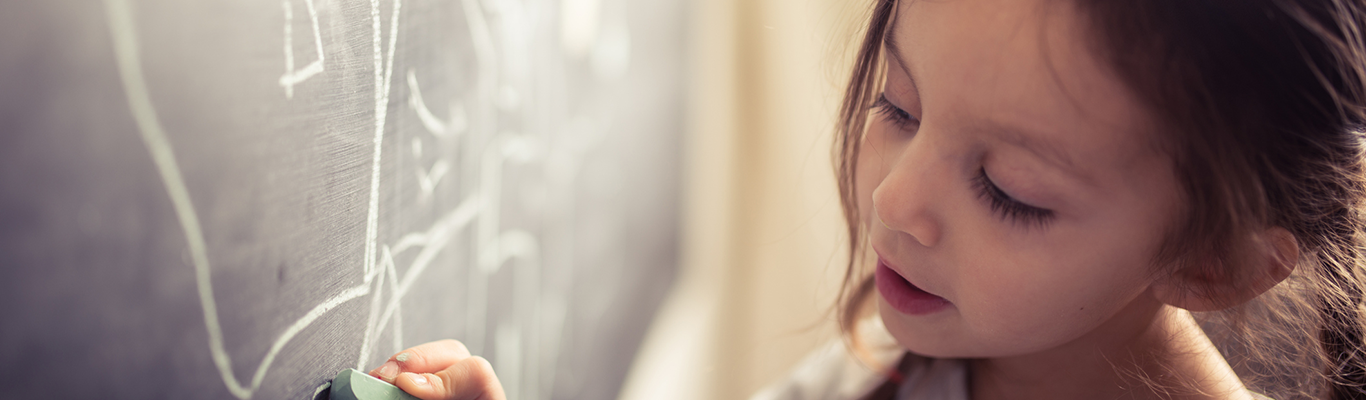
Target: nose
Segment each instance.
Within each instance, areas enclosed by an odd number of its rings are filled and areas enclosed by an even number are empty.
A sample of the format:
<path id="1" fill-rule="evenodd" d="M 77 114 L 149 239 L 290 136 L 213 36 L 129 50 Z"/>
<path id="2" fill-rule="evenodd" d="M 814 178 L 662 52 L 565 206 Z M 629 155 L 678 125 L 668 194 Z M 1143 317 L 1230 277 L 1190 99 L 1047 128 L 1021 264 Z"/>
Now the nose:
<path id="1" fill-rule="evenodd" d="M 935 161 L 925 140 L 913 140 L 908 145 L 901 149 L 901 153 L 887 170 L 887 174 L 873 191 L 873 212 L 882 228 L 908 235 L 921 245 L 927 247 L 934 247 L 941 238 L 942 230 L 938 215 L 934 211 L 934 206 L 943 191 L 942 179 L 943 173 L 935 171 Z"/>

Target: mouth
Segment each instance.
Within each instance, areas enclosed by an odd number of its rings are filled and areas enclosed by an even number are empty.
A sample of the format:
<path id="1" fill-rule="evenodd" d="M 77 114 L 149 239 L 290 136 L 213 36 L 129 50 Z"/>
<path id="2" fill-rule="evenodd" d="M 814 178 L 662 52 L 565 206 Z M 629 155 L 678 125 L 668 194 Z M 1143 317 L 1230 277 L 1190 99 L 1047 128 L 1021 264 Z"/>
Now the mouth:
<path id="1" fill-rule="evenodd" d="M 951 303 L 943 298 L 920 289 L 891 268 L 883 259 L 879 256 L 875 278 L 876 288 L 891 307 L 904 314 L 913 315 L 925 315 L 935 313 L 948 307 Z"/>

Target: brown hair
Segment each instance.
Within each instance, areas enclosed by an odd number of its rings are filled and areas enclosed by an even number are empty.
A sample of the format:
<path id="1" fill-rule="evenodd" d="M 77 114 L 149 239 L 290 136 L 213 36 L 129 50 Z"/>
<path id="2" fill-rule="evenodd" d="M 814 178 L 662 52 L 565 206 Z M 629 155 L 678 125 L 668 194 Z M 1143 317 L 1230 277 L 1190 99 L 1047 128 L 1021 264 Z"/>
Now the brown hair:
<path id="1" fill-rule="evenodd" d="M 1360 0 L 1074 0 L 1097 34 L 1093 47 L 1157 117 L 1186 201 L 1184 216 L 1154 258 L 1164 274 L 1197 269 L 1209 276 L 1237 277 L 1257 229 L 1276 225 L 1290 231 L 1301 249 L 1297 267 L 1292 277 L 1251 303 L 1200 316 L 1205 327 L 1249 386 L 1277 398 L 1366 398 L 1366 368 L 1363 255 L 1362 206 L 1366 191 L 1362 133 L 1366 115 L 1366 7 Z M 838 121 L 834 154 L 851 253 L 837 309 L 841 328 L 857 350 L 856 322 L 867 310 L 873 293 L 871 271 L 863 260 L 865 239 L 855 192 L 855 168 L 871 104 L 880 92 L 884 74 L 883 42 L 895 18 L 896 0 L 874 0 L 873 13 L 859 48 Z"/>

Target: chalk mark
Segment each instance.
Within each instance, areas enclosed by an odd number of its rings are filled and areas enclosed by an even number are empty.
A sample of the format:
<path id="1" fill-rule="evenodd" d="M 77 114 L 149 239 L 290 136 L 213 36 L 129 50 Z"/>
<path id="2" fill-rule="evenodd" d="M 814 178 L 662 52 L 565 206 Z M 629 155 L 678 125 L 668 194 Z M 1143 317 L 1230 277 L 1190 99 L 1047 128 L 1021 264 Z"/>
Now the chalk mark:
<path id="1" fill-rule="evenodd" d="M 395 304 L 395 313 L 393 314 L 394 326 L 392 337 L 393 348 L 392 351 L 397 352 L 403 349 L 402 341 L 403 333 L 401 299 L 396 298 L 392 300 Z M 391 258 L 390 263 L 390 267 L 386 269 L 388 276 L 388 281 L 390 284 L 390 289 L 392 293 L 398 293 L 398 277 Z"/>
<path id="2" fill-rule="evenodd" d="M 389 92 L 392 73 L 392 65 L 395 53 L 398 28 L 397 24 L 402 0 L 394 0 L 391 15 L 389 49 L 388 56 L 384 57 L 382 45 L 382 27 L 379 0 L 371 0 L 371 11 L 373 35 L 372 39 L 375 74 L 375 128 L 370 197 L 368 210 L 365 255 L 363 269 L 368 277 L 373 269 L 376 261 L 376 248 L 378 229 L 379 188 L 383 138 L 386 125 Z"/>
<path id="3" fill-rule="evenodd" d="M 344 290 L 312 308 L 280 334 L 257 366 L 250 382 L 244 385 L 232 370 L 232 361 L 224 346 L 222 330 L 211 280 L 211 269 L 202 228 L 164 127 L 160 123 L 148 89 L 140 60 L 140 51 L 130 6 L 126 0 L 104 0 L 118 69 L 130 110 L 141 137 L 151 156 L 166 189 L 186 240 L 194 270 L 211 356 L 228 391 L 240 399 L 249 399 L 259 387 L 278 354 L 294 337 L 322 316 L 341 304 L 370 294 L 370 283 L 376 274 L 368 267 L 362 284 Z M 373 246 L 374 235 L 375 193 L 372 189 L 369 244 Z M 377 116 L 376 143 L 383 139 L 383 108 L 376 106 L 382 112 Z M 395 27 L 391 35 L 388 65 L 392 66 Z M 377 178 L 380 151 L 377 145 L 374 166 Z M 377 91 L 378 102 L 387 102 L 387 93 L 382 95 Z M 396 0 L 393 21 L 397 21 L 399 6 Z M 398 309 L 396 296 L 388 309 Z M 380 297 L 381 286 L 376 286 L 376 300 Z M 408 281 L 416 280 L 416 273 L 410 273 Z M 315 396 L 329 385 L 315 389 Z M 311 0 L 306 0 L 314 14 Z M 414 272 L 419 272 L 424 268 L 415 268 Z M 430 254 L 427 263 L 436 254 Z M 439 250 L 440 246 L 428 246 Z M 375 179 L 372 188 L 378 185 Z"/>
<path id="4" fill-rule="evenodd" d="M 463 106 L 452 103 L 451 108 L 450 122 L 443 121 L 432 113 L 425 103 L 418 85 L 414 70 L 410 68 L 407 73 L 407 82 L 409 89 L 409 97 L 408 104 L 414 109 L 423 125 L 433 135 L 443 139 L 450 139 L 464 132 L 467 127 L 465 112 Z"/>
<path id="5" fill-rule="evenodd" d="M 390 23 L 389 50 L 386 58 L 383 53 L 382 42 L 382 26 L 379 0 L 371 0 L 371 10 L 373 34 L 372 39 L 375 74 L 375 129 L 370 198 L 367 219 L 367 227 L 364 269 L 368 277 L 375 269 L 378 228 L 379 194 L 383 135 L 385 130 L 393 62 L 396 49 L 401 0 L 394 0 Z M 357 369 L 364 369 L 365 358 L 374 332 L 367 328 L 359 357 Z"/>
<path id="6" fill-rule="evenodd" d="M 389 301 L 384 308 L 384 312 L 377 318 L 378 326 L 367 327 L 367 332 L 383 332 L 392 318 L 395 322 L 396 333 L 402 331 L 397 325 L 400 319 L 396 314 L 399 310 L 401 300 L 416 282 L 418 277 L 427 269 L 441 250 L 451 242 L 451 236 L 457 231 L 472 223 L 485 205 L 481 195 L 476 194 L 468 197 L 454 210 L 445 215 L 425 232 L 409 234 L 400 239 L 395 252 L 386 253 L 382 265 L 393 275 L 393 254 L 402 254 L 403 250 L 421 246 L 422 249 L 410 265 L 399 284 L 394 288 Z M 362 361 L 371 357 L 368 334 L 367 343 L 363 345 L 360 357 Z M 396 348 L 402 348 L 401 343 L 396 342 Z"/>
<path id="7" fill-rule="evenodd" d="M 455 232 L 476 221 L 480 225 L 476 236 L 478 267 L 470 270 L 474 274 L 491 274 L 512 258 L 523 258 L 538 266 L 539 251 L 536 237 L 525 231 L 513 230 L 500 232 L 498 206 L 503 161 L 526 161 L 541 155 L 542 149 L 528 137 L 505 133 L 496 134 L 492 148 L 484 152 L 480 194 L 472 195 L 425 232 L 405 235 L 393 246 L 378 244 L 378 196 L 383 137 L 386 125 L 401 2 L 393 1 L 387 55 L 384 51 L 379 0 L 371 0 L 375 70 L 376 112 L 370 198 L 368 209 L 362 283 L 347 289 L 316 305 L 277 337 L 246 385 L 236 377 L 229 354 L 224 349 L 223 334 L 217 311 L 203 231 L 164 128 L 160 124 L 148 90 L 140 61 L 132 14 L 127 0 L 105 0 L 120 75 L 134 120 L 163 181 L 188 243 L 213 361 L 229 391 L 238 398 L 249 399 L 260 386 L 275 357 L 297 335 L 323 315 L 351 300 L 373 294 L 359 361 L 361 368 L 372 349 L 372 337 L 394 323 L 393 347 L 402 347 L 401 301 L 421 275 L 448 244 Z M 497 80 L 492 35 L 476 0 L 464 0 L 481 72 L 479 88 L 483 98 L 492 98 Z M 280 82 L 290 97 L 294 85 L 322 71 L 322 49 L 313 0 L 305 0 L 312 18 L 319 60 L 295 72 L 292 51 L 292 9 L 287 0 L 283 3 L 286 16 L 287 72 Z M 454 107 L 450 124 L 439 120 L 426 109 L 416 85 L 415 73 L 408 71 L 413 96 L 409 99 L 427 128 L 455 135 L 464 129 L 464 107 Z M 518 338 L 500 341 L 500 347 L 524 340 L 521 330 L 547 324 L 532 313 L 529 326 L 520 325 L 515 333 L 500 326 L 499 336 Z M 539 270 L 520 272 L 518 291 L 535 297 Z M 427 173 L 424 188 L 429 194 L 450 168 L 442 159 Z M 418 247 L 422 248 L 400 280 L 393 256 Z M 390 299 L 382 301 L 385 280 L 390 288 Z M 563 325 L 563 317 L 550 317 L 550 325 Z M 531 389 L 539 386 L 533 378 L 523 383 Z M 327 387 L 326 383 L 314 390 L 315 396 Z M 527 298 L 520 305 L 536 304 Z M 427 122 L 442 122 L 441 127 Z M 377 313 L 382 302 L 383 313 Z"/>
<path id="8" fill-rule="evenodd" d="M 432 196 L 436 187 L 445 175 L 449 172 L 450 166 L 446 160 L 438 160 L 427 173 L 420 169 L 416 171 L 419 187 L 421 191 L 421 199 L 427 199 Z"/>
<path id="9" fill-rule="evenodd" d="M 249 387 L 242 385 L 231 370 L 231 359 L 224 349 L 221 328 L 211 281 L 210 268 L 202 229 L 168 139 L 152 105 L 140 64 L 139 51 L 130 10 L 126 0 L 105 0 L 120 75 L 129 105 L 144 142 L 150 152 L 170 198 L 187 240 L 196 275 L 196 281 L 209 338 L 211 355 L 229 389 L 235 396 L 245 399 L 258 387 L 272 361 L 285 344 L 324 313 L 341 304 L 364 295 L 369 289 L 363 285 L 350 288 L 316 306 L 293 324 L 278 337 L 258 367 Z"/>
<path id="10" fill-rule="evenodd" d="M 318 14 L 312 0 L 304 0 L 310 16 L 317 59 L 307 65 L 303 69 L 295 70 L 295 64 L 293 44 L 293 10 L 290 0 L 283 0 L 283 6 L 285 19 L 284 30 L 284 48 L 286 67 L 286 72 L 280 77 L 278 82 L 285 90 L 287 98 L 292 98 L 294 86 L 299 83 L 310 78 L 315 75 L 324 71 L 324 54 L 318 22 Z"/>
<path id="11" fill-rule="evenodd" d="M 196 277 L 196 282 L 210 345 L 211 356 L 226 386 L 233 395 L 242 399 L 250 398 L 261 383 L 269 367 L 284 345 L 319 317 L 339 305 L 368 293 L 368 286 L 362 285 L 350 288 L 317 305 L 278 336 L 256 369 L 249 384 L 244 386 L 232 371 L 232 360 L 224 348 L 222 330 L 217 311 L 205 241 L 202 229 L 170 143 L 153 107 L 140 62 L 138 45 L 130 8 L 126 0 L 105 0 L 119 72 L 129 106 L 142 139 L 153 159 L 185 235 Z"/>
<path id="12" fill-rule="evenodd" d="M 375 320 L 378 314 L 379 305 L 383 292 L 383 284 L 387 275 L 382 272 L 378 274 L 378 280 L 374 282 L 374 295 L 371 299 L 370 311 L 367 316 L 366 329 L 364 335 L 366 339 L 362 341 L 358 365 L 355 369 L 364 370 L 365 363 L 371 344 L 370 337 L 374 334 Z M 392 258 L 389 253 L 387 244 L 382 250 L 382 254 L 387 262 L 380 265 L 381 269 L 388 268 L 392 268 Z M 369 288 L 368 283 L 365 287 Z"/>

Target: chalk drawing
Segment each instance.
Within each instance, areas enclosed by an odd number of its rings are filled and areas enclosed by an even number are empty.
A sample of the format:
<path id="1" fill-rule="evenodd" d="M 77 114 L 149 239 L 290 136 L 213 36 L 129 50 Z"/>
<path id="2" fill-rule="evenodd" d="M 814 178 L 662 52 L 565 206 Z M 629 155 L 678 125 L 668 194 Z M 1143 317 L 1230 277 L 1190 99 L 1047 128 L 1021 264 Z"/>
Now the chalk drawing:
<path id="1" fill-rule="evenodd" d="M 324 54 L 318 22 L 318 14 L 312 0 L 303 0 L 310 16 L 317 59 L 301 69 L 295 70 L 295 64 L 293 42 L 293 8 L 290 0 L 283 0 L 283 6 L 285 19 L 284 28 L 284 48 L 286 71 L 279 79 L 279 84 L 284 87 L 287 98 L 292 98 L 294 86 L 299 83 L 319 73 L 324 71 Z"/>
<path id="2" fill-rule="evenodd" d="M 153 106 L 142 68 L 134 21 L 127 0 L 104 0 L 111 33 L 119 74 L 130 109 L 143 141 L 152 157 L 171 201 L 186 240 L 193 266 L 212 358 L 226 386 L 233 395 L 242 399 L 250 398 L 259 386 L 280 350 L 302 330 L 332 309 L 346 302 L 370 294 L 369 283 L 375 275 L 367 267 L 363 284 L 346 289 L 312 308 L 278 336 L 256 369 L 250 382 L 245 385 L 232 373 L 232 360 L 224 348 L 222 330 L 217 311 L 203 231 L 169 141 Z M 377 148 L 374 168 L 378 169 L 379 155 Z M 372 195 L 372 214 L 377 203 Z M 396 0 L 394 16 L 397 20 L 398 4 Z M 383 132 L 381 121 L 377 136 Z M 374 234 L 372 230 L 367 236 L 373 240 Z"/>
<path id="3" fill-rule="evenodd" d="M 168 192 L 182 229 L 186 237 L 196 274 L 196 281 L 208 333 L 212 357 L 230 391 L 240 398 L 250 397 L 252 389 L 241 386 L 231 371 L 231 361 L 223 346 L 223 341 L 209 276 L 205 244 L 198 219 L 180 173 L 173 153 L 150 100 L 138 56 L 139 50 L 130 9 L 126 0 L 105 0 L 120 76 L 131 112 Z"/>
<path id="4" fill-rule="evenodd" d="M 444 247 L 450 243 L 451 235 L 472 222 L 483 206 L 482 196 L 472 194 L 458 207 L 438 220 L 435 224 L 424 233 L 407 235 L 399 240 L 399 244 L 393 252 L 385 251 L 380 267 L 392 271 L 394 265 L 392 255 L 401 253 L 410 248 L 421 246 L 421 250 L 407 270 L 402 282 L 392 289 L 391 299 L 384 308 L 383 314 L 372 308 L 372 319 L 368 322 L 366 338 L 362 346 L 359 369 L 363 369 L 364 363 L 371 356 L 370 337 L 373 332 L 382 332 L 399 308 L 401 300 Z"/>
<path id="5" fill-rule="evenodd" d="M 364 370 L 370 348 L 372 342 L 371 338 L 375 330 L 375 322 L 378 316 L 378 310 L 382 299 L 384 279 L 389 275 L 381 270 L 378 274 L 378 280 L 374 282 L 373 296 L 371 298 L 370 312 L 368 313 L 365 333 L 362 341 L 358 364 L 356 369 L 360 370 Z M 388 246 L 384 246 L 382 253 L 385 258 L 389 262 L 381 264 L 381 268 L 392 268 L 392 259 L 388 250 Z M 367 284 L 366 289 L 371 288 Z"/>
<path id="6" fill-rule="evenodd" d="M 203 230 L 166 133 L 157 116 L 142 69 L 134 20 L 127 0 L 104 0 L 120 76 L 130 111 L 166 189 L 187 244 L 190 262 L 193 266 L 212 359 L 226 387 L 236 398 L 249 399 L 259 388 L 276 356 L 302 331 L 336 307 L 362 297 L 371 296 L 356 367 L 363 370 L 376 351 L 376 336 L 390 331 L 395 352 L 403 348 L 402 300 L 457 234 L 470 228 L 475 266 L 468 269 L 467 317 L 471 322 L 463 339 L 472 350 L 483 349 L 489 298 L 486 288 L 489 277 L 504 268 L 514 268 L 513 306 L 517 318 L 496 324 L 493 343 L 508 392 L 518 398 L 545 398 L 551 393 L 561 332 L 567 313 L 564 299 L 544 295 L 541 285 L 540 239 L 526 230 L 504 228 L 500 220 L 504 164 L 582 157 L 587 149 L 582 143 L 567 153 L 553 148 L 537 137 L 497 128 L 498 112 L 516 112 L 526 101 L 513 84 L 501 84 L 498 55 L 490 25 L 478 0 L 461 0 L 478 67 L 472 123 L 467 120 L 465 107 L 453 100 L 448 120 L 440 120 L 428 109 L 413 69 L 407 70 L 408 101 L 429 133 L 441 140 L 455 139 L 468 131 L 489 134 L 489 141 L 469 167 L 477 168 L 475 190 L 426 229 L 403 235 L 390 244 L 380 244 L 378 236 L 382 157 L 402 2 L 393 0 L 386 42 L 380 0 L 370 0 L 375 112 L 369 193 L 360 283 L 344 289 L 311 308 L 277 336 L 247 382 L 239 379 L 233 371 L 231 357 L 225 350 Z M 286 73 L 278 81 L 291 99 L 294 86 L 323 71 L 324 57 L 314 0 L 303 0 L 311 18 L 317 60 L 302 68 L 294 69 L 292 0 L 284 0 Z M 454 167 L 447 159 L 438 159 L 425 171 L 419 169 L 417 179 L 423 197 L 430 196 Z M 412 251 L 418 252 L 400 275 L 394 258 Z M 503 7 L 501 17 L 523 22 L 521 7 Z M 421 138 L 413 138 L 410 151 L 420 159 L 424 153 Z M 314 389 L 314 397 L 329 386 L 325 384 Z"/>
<path id="7" fill-rule="evenodd" d="M 463 132 L 466 128 L 466 124 L 464 108 L 456 103 L 452 103 L 450 121 L 442 121 L 431 112 L 425 103 L 413 69 L 409 69 L 407 73 L 407 81 L 409 89 L 409 104 L 414 110 L 427 131 L 438 137 L 445 139 L 451 139 Z"/>
<path id="8" fill-rule="evenodd" d="M 395 297 L 391 301 L 394 305 L 395 311 L 393 315 L 394 327 L 392 333 L 392 346 L 395 352 L 403 347 L 402 310 L 399 296 L 398 283 L 399 279 L 393 264 L 392 257 L 388 259 L 390 267 L 385 269 L 387 274 L 391 293 L 395 293 Z M 407 358 L 406 354 L 401 354 L 396 358 L 401 362 L 405 362 Z M 378 331 L 383 331 L 382 326 Z M 391 256 L 389 253 L 385 256 Z"/>
<path id="9" fill-rule="evenodd" d="M 374 63 L 375 107 L 375 133 L 373 142 L 374 148 L 372 168 L 370 197 L 368 209 L 364 266 L 363 270 L 368 276 L 373 269 L 376 258 L 376 247 L 378 228 L 380 173 L 383 139 L 386 122 L 392 65 L 395 52 L 401 4 L 401 0 L 394 0 L 391 15 L 389 43 L 389 52 L 387 58 L 383 56 L 381 17 L 379 0 L 371 0 L 372 32 L 372 39 Z M 366 341 L 370 339 L 367 334 Z"/>
<path id="10" fill-rule="evenodd" d="M 446 160 L 437 160 L 429 171 L 422 171 L 420 168 L 417 172 L 419 187 L 421 191 L 420 195 L 423 200 L 427 199 L 431 197 L 437 185 L 445 175 L 449 172 L 450 166 Z"/>
<path id="11" fill-rule="evenodd" d="M 196 283 L 209 339 L 211 356 L 225 384 L 231 393 L 241 399 L 249 399 L 260 384 L 273 360 L 286 343 L 319 317 L 339 305 L 367 294 L 369 286 L 363 285 L 350 288 L 315 306 L 278 336 L 256 370 L 248 385 L 243 385 L 232 371 L 232 360 L 224 348 L 222 331 L 217 312 L 205 242 L 201 226 L 165 131 L 160 123 L 150 97 L 140 60 L 135 28 L 130 8 L 126 0 L 105 0 L 119 73 L 130 109 L 143 141 L 152 157 L 174 208 L 188 246 L 195 271 Z"/>
<path id="12" fill-rule="evenodd" d="M 423 97 L 414 70 L 410 68 L 407 73 L 407 82 L 409 90 L 408 104 L 413 109 L 428 132 L 440 139 L 449 140 L 455 139 L 467 129 L 464 108 L 457 103 L 451 103 L 451 118 L 449 122 L 443 121 L 437 117 L 429 110 Z M 436 187 L 451 168 L 450 164 L 445 160 L 439 160 L 426 170 L 420 168 L 416 171 L 420 192 L 420 200 L 428 200 L 432 195 Z M 422 152 L 422 143 L 420 138 L 414 138 L 412 142 L 413 154 L 420 159 Z"/>
<path id="13" fill-rule="evenodd" d="M 186 239 L 195 271 L 196 282 L 210 343 L 211 356 L 226 386 L 233 395 L 242 399 L 250 398 L 261 383 L 278 352 L 302 330 L 336 306 L 368 294 L 371 275 L 366 275 L 367 284 L 351 287 L 315 306 L 278 336 L 256 369 L 249 384 L 243 385 L 232 371 L 232 361 L 223 344 L 223 337 L 211 280 L 210 268 L 202 229 L 166 134 L 158 119 L 147 88 L 139 57 L 139 49 L 130 8 L 126 0 L 105 0 L 120 76 L 130 109 L 143 140 L 151 155 L 171 200 Z"/>

